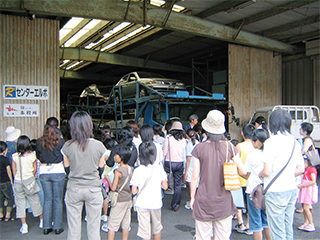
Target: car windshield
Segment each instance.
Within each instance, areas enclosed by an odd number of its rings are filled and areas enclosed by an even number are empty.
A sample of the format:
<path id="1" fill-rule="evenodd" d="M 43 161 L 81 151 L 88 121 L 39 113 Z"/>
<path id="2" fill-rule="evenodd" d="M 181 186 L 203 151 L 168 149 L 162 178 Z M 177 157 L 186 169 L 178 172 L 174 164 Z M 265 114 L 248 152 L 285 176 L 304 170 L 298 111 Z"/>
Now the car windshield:
<path id="1" fill-rule="evenodd" d="M 168 104 L 169 114 L 169 118 L 174 119 L 180 120 L 184 126 L 185 125 L 188 124 L 190 115 L 195 114 L 199 117 L 199 122 L 200 124 L 203 119 L 205 119 L 207 115 L 210 110 L 215 109 L 215 103 L 211 102 L 191 102 L 188 101 L 184 102 L 169 102 Z M 153 112 L 153 116 L 152 119 L 156 122 L 162 125 L 166 122 L 166 108 L 165 103 L 160 103 L 162 104 L 156 104 L 155 107 L 156 110 Z M 219 106 L 219 108 L 222 107 L 223 109 L 223 106 Z"/>
<path id="2" fill-rule="evenodd" d="M 178 117 L 179 117 L 183 125 L 185 125 L 189 123 L 189 119 L 190 115 L 195 114 L 199 117 L 199 122 L 200 124 L 203 119 L 205 119 L 209 111 L 213 109 L 213 106 L 211 102 L 211 104 L 201 103 L 190 103 L 187 102 L 183 103 L 169 103 L 169 118 Z"/>
<path id="3" fill-rule="evenodd" d="M 143 72 L 137 72 L 137 74 L 138 74 L 140 78 L 166 78 L 160 74 L 155 73 Z"/>

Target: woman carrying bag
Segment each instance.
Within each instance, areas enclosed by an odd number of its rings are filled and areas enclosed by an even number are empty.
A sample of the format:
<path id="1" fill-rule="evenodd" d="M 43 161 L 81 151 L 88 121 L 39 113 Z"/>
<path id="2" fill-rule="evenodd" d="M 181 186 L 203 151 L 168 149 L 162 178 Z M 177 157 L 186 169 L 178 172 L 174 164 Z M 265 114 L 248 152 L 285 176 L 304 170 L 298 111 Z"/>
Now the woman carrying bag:
<path id="1" fill-rule="evenodd" d="M 232 196 L 230 191 L 226 189 L 223 170 L 225 162 L 232 159 L 237 165 L 239 170 L 238 164 L 243 166 L 242 162 L 237 154 L 238 150 L 230 143 L 226 141 L 224 134 L 226 132 L 224 124 L 225 120 L 224 114 L 218 110 L 212 110 L 207 115 L 206 119 L 203 120 L 201 124 L 207 135 L 207 140 L 197 145 L 192 152 L 193 158 L 193 173 L 191 181 L 190 206 L 193 211 L 192 216 L 195 219 L 197 240 L 206 240 L 211 238 L 212 234 L 212 228 L 214 228 L 214 240 L 222 240 L 230 239 L 232 228 L 232 217 L 237 211 L 236 207 L 233 202 Z M 240 169 L 239 174 L 246 175 L 245 171 Z M 201 180 L 199 183 L 200 175 L 201 171 Z"/>
<path id="2" fill-rule="evenodd" d="M 269 126 L 271 133 L 271 137 L 265 141 L 262 159 L 264 163 L 264 167 L 259 176 L 264 178 L 264 189 L 268 189 L 265 195 L 265 200 L 267 216 L 270 230 L 271 239 L 285 239 L 289 240 L 294 239 L 293 232 L 293 224 L 294 212 L 297 195 L 297 189 L 294 177 L 304 173 L 304 163 L 299 144 L 290 133 L 291 122 L 292 120 L 290 115 L 286 110 L 278 109 L 271 113 L 269 120 Z"/>
<path id="3" fill-rule="evenodd" d="M 170 174 L 171 170 L 173 174 L 174 185 L 174 189 L 173 197 L 171 203 L 171 210 L 175 212 L 178 211 L 180 205 L 181 199 L 181 187 L 183 175 L 184 167 L 184 153 L 186 146 L 187 142 L 185 138 L 185 134 L 183 128 L 182 123 L 178 121 L 174 121 L 171 128 L 169 131 L 169 135 L 165 138 L 164 144 L 164 148 L 163 152 L 165 160 L 164 167 L 166 173 Z"/>

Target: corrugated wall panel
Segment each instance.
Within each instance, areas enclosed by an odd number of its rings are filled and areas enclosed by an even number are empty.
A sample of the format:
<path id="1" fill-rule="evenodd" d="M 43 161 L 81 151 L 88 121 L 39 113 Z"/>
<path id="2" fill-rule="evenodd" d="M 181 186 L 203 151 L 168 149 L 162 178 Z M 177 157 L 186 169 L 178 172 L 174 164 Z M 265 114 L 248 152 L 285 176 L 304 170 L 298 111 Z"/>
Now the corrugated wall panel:
<path id="1" fill-rule="evenodd" d="M 54 20 L 38 19 L 31 21 L 27 17 L 22 17 L 0 14 L 1 37 L 0 40 L 0 72 L 1 94 L 0 104 L 1 106 L 1 114 L 0 139 L 4 141 L 5 137 L 4 131 L 8 125 L 12 125 L 20 129 L 22 133 L 27 135 L 32 139 L 41 136 L 46 119 L 51 116 L 55 116 L 59 118 L 60 100 L 59 60 L 59 22 Z M 8 100 L 3 99 L 2 92 L 3 85 L 9 84 L 18 85 L 27 85 L 48 86 L 49 90 L 49 100 Z M 39 104 L 39 117 L 3 117 L 3 104 Z"/>
<path id="2" fill-rule="evenodd" d="M 314 87 L 313 85 L 314 79 L 313 62 L 311 57 L 306 57 L 301 59 L 295 59 L 287 61 L 284 59 L 282 66 L 283 66 L 283 71 L 282 75 L 283 83 L 283 104 L 292 105 L 313 105 L 314 96 L 313 91 Z"/>
<path id="3" fill-rule="evenodd" d="M 229 99 L 235 107 L 235 114 L 237 118 L 240 118 L 240 125 L 238 128 L 234 123 L 229 126 L 229 131 L 232 137 L 236 139 L 241 140 L 240 132 L 243 126 L 248 123 L 255 109 L 266 106 L 281 104 L 281 56 L 274 56 L 273 52 L 254 48 L 231 44 L 229 44 L 229 71 L 228 75 Z"/>

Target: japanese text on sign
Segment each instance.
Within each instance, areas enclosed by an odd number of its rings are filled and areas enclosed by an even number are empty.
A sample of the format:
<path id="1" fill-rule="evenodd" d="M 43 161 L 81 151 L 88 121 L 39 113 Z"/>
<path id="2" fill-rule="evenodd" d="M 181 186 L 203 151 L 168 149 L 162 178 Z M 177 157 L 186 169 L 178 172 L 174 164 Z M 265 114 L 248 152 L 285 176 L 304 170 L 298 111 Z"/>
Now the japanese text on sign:
<path id="1" fill-rule="evenodd" d="M 48 98 L 49 91 L 47 86 L 38 86 L 18 85 L 3 85 L 3 95 L 4 99 L 17 99 L 42 100 L 47 100 Z"/>
<path id="2" fill-rule="evenodd" d="M 39 115 L 39 105 L 37 104 L 4 104 L 3 107 L 3 116 L 6 117 L 38 117 Z"/>

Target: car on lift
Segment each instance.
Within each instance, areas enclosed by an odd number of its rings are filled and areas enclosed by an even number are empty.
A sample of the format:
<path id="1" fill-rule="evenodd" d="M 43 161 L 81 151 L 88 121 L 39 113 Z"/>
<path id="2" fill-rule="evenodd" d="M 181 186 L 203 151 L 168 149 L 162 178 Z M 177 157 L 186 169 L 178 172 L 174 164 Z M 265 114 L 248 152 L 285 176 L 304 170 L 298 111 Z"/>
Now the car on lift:
<path id="1" fill-rule="evenodd" d="M 156 73 L 144 72 L 131 72 L 122 77 L 116 86 L 121 86 L 121 92 L 122 98 L 131 98 L 136 96 L 137 88 L 139 91 L 139 97 L 143 97 L 148 95 L 152 95 L 153 92 L 156 91 L 165 95 L 165 94 L 176 93 L 177 90 L 182 90 L 182 91 L 186 90 L 185 85 L 182 81 L 174 79 L 170 79 L 166 78 L 160 74 Z M 141 84 L 137 84 L 138 81 Z"/>

